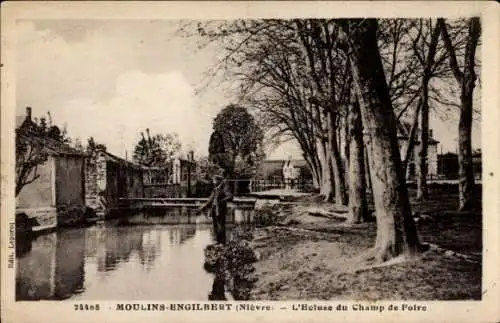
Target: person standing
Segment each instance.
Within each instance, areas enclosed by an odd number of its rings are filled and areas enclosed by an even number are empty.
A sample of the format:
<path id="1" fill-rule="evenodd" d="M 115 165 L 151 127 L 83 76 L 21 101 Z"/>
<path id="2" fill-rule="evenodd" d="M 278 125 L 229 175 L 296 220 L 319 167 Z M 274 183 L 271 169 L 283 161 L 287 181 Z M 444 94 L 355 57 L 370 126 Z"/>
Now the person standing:
<path id="1" fill-rule="evenodd" d="M 220 176 L 214 176 L 213 181 L 215 186 L 213 190 L 206 203 L 196 211 L 200 213 L 210 208 L 209 217 L 213 218 L 212 219 L 214 231 L 216 238 L 217 243 L 224 244 L 226 243 L 226 232 L 225 228 L 227 212 L 227 203 L 233 199 L 233 195 L 230 191 L 226 181 Z"/>

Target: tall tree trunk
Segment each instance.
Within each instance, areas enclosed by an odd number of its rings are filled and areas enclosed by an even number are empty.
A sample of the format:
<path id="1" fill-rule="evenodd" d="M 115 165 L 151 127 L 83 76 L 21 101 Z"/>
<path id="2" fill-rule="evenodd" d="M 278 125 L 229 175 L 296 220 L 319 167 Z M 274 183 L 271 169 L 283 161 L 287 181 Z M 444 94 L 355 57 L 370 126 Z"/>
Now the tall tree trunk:
<path id="1" fill-rule="evenodd" d="M 312 172 L 312 184 L 314 189 L 320 189 L 320 182 L 318 174 L 316 169 L 313 169 Z"/>
<path id="2" fill-rule="evenodd" d="M 469 21 L 469 38 L 466 45 L 464 70 L 461 89 L 461 111 L 459 123 L 459 154 L 458 158 L 459 164 L 459 210 L 465 210 L 472 208 L 474 184 L 474 179 L 472 157 L 472 126 L 473 104 L 473 94 L 475 86 L 476 77 L 475 70 L 475 54 L 481 31 L 480 21 L 479 18 L 471 18 Z"/>
<path id="3" fill-rule="evenodd" d="M 376 37 L 377 29 L 377 19 L 354 19 L 356 27 L 348 31 L 351 64 L 356 87 L 361 107 L 362 122 L 368 133 L 366 145 L 368 153 L 377 223 L 377 235 L 373 255 L 376 262 L 381 262 L 402 254 L 412 255 L 419 251 L 419 241 L 409 202 L 408 193 L 401 167 L 401 160 L 397 137 L 395 116 L 390 102 L 389 93 L 384 74 Z"/>
<path id="4" fill-rule="evenodd" d="M 428 80 L 425 80 L 422 89 L 421 114 L 421 123 L 420 144 L 418 158 L 417 163 L 418 167 L 417 186 L 417 200 L 424 200 L 428 198 L 427 180 L 428 166 L 427 157 L 428 159 L 428 149 L 429 127 L 429 116 L 428 93 Z"/>
<path id="5" fill-rule="evenodd" d="M 350 156 L 350 141 L 351 139 L 349 135 L 349 129 L 350 125 L 349 114 L 350 107 L 349 105 L 345 107 L 346 113 L 344 119 L 343 127 L 344 133 L 344 139 L 345 144 L 344 147 L 344 156 L 343 160 L 345 178 L 346 184 L 349 182 L 349 173 L 348 175 Z"/>
<path id="6" fill-rule="evenodd" d="M 471 136 L 473 101 L 472 99 L 473 85 L 471 90 L 468 87 L 461 97 L 461 105 L 462 109 L 459 122 L 459 152 L 458 156 L 459 170 L 459 211 L 468 210 L 472 208 L 473 193 L 475 182 L 474 184 L 474 179 L 472 159 Z"/>
<path id="7" fill-rule="evenodd" d="M 328 123 L 328 142 L 330 146 L 329 153 L 330 151 L 330 157 L 333 173 L 333 177 L 335 197 L 335 203 L 339 205 L 347 205 L 347 194 L 345 182 L 345 176 L 343 172 L 342 163 L 342 159 L 340 155 L 340 151 L 338 146 L 337 133 L 334 127 L 335 122 L 335 118 L 334 114 L 330 112 L 327 117 Z"/>
<path id="8" fill-rule="evenodd" d="M 349 129 L 350 125 L 350 113 L 351 107 L 349 106 L 345 109 L 347 110 L 346 112 L 344 128 L 344 134 L 345 140 L 344 153 L 346 161 L 347 161 L 346 168 L 347 169 L 349 163 L 350 157 L 350 140 L 351 138 L 349 134 L 350 133 Z"/>
<path id="9" fill-rule="evenodd" d="M 444 43 L 449 55 L 450 65 L 454 75 L 461 88 L 461 111 L 458 129 L 459 135 L 458 151 L 459 173 L 459 210 L 468 210 L 472 207 L 474 184 L 474 179 L 472 161 L 472 145 L 471 145 L 473 102 L 473 94 L 476 78 L 475 69 L 475 54 L 481 31 L 480 19 L 476 17 L 468 20 L 468 36 L 465 50 L 464 65 L 464 72 L 462 73 L 459 68 L 454 48 L 451 42 L 444 19 L 437 19 L 439 24 Z"/>
<path id="10" fill-rule="evenodd" d="M 364 157 L 364 161 L 365 177 L 367 185 L 367 191 L 370 195 L 371 198 L 372 190 L 370 170 L 370 166 L 368 158 L 368 153 L 365 146 L 365 148 L 363 150 Z M 363 142 L 365 142 L 365 139 L 363 139 Z"/>
<path id="11" fill-rule="evenodd" d="M 311 172 L 312 180 L 312 184 L 314 189 L 318 189 L 320 188 L 319 175 L 318 176 L 320 169 L 319 171 L 315 164 L 312 160 L 313 157 L 309 156 L 309 155 L 304 153 L 303 156 L 307 163 Z"/>
<path id="12" fill-rule="evenodd" d="M 429 98 L 428 91 L 429 85 L 432 75 L 432 70 L 440 32 L 439 24 L 436 23 L 432 33 L 428 53 L 423 72 L 421 94 L 420 100 L 421 106 L 421 142 L 419 154 L 418 166 L 417 191 L 417 200 L 424 200 L 428 198 L 427 176 L 428 174 L 428 150 L 429 128 Z"/>
<path id="13" fill-rule="evenodd" d="M 418 127 L 418 120 L 420 115 L 421 105 L 420 101 L 417 105 L 414 118 L 412 124 L 412 126 L 408 135 L 408 138 L 405 152 L 404 153 L 404 160 L 401 162 L 403 163 L 402 167 L 402 171 L 406 181 L 408 165 L 413 157 L 414 150 L 415 144 L 416 131 Z"/>
<path id="14" fill-rule="evenodd" d="M 359 223 L 368 220 L 368 209 L 366 195 L 366 187 L 364 150 L 363 143 L 362 125 L 358 102 L 354 102 L 349 106 L 348 123 L 348 129 L 349 145 L 349 154 L 350 159 L 349 164 L 349 216 L 347 220 L 348 223 Z"/>
<path id="15" fill-rule="evenodd" d="M 318 157 L 320 161 L 321 166 L 320 189 L 320 195 L 324 197 L 324 201 L 329 202 L 333 201 L 333 196 L 332 173 L 332 169 L 330 160 L 325 142 L 318 138 L 317 141 L 317 145 Z"/>

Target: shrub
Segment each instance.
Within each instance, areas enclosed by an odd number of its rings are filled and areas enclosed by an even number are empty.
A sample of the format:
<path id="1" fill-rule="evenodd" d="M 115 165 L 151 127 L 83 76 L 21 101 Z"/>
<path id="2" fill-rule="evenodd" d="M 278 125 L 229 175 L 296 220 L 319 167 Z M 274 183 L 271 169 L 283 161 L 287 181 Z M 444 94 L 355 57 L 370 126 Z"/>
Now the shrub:
<path id="1" fill-rule="evenodd" d="M 210 245 L 205 248 L 205 259 L 204 268 L 209 272 L 224 277 L 226 284 L 229 288 L 234 298 L 238 300 L 244 300 L 249 298 L 250 292 L 256 279 L 254 273 L 253 262 L 257 261 L 257 257 L 250 244 L 252 237 L 251 231 L 246 228 L 236 227 L 232 233 L 232 238 L 228 241 L 226 245 L 216 244 Z"/>
<path id="2" fill-rule="evenodd" d="M 275 207 L 271 206 L 265 206 L 261 208 L 254 211 L 254 213 L 253 222 L 256 227 L 264 227 L 273 225 L 277 225 L 280 221 L 277 210 Z"/>

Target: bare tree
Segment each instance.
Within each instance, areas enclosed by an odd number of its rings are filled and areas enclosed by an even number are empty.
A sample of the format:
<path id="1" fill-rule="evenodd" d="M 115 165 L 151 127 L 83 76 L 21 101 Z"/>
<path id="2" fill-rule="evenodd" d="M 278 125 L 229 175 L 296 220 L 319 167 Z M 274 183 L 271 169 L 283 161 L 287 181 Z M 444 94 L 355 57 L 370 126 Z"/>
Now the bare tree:
<path id="1" fill-rule="evenodd" d="M 434 29 L 430 28 L 432 24 L 431 20 L 428 21 L 429 24 L 428 29 L 433 29 L 430 38 L 430 43 L 426 54 L 426 35 L 423 35 L 422 28 L 423 22 L 421 18 L 419 22 L 418 37 L 423 39 L 422 44 L 418 47 L 418 41 L 413 42 L 414 53 L 422 67 L 422 73 L 420 91 L 419 105 L 421 112 L 420 146 L 418 160 L 417 197 L 418 200 L 427 199 L 428 195 L 427 183 L 428 167 L 428 160 L 429 124 L 429 85 L 435 69 L 435 57 L 440 33 L 438 24 L 435 24 Z M 409 137 L 408 150 L 409 155 L 413 151 L 414 139 L 414 134 L 417 122 L 413 121 L 412 132 Z M 418 114 L 418 109 L 415 117 L 417 120 Z"/>
<path id="2" fill-rule="evenodd" d="M 46 148 L 38 133 L 31 133 L 27 130 L 23 129 L 16 129 L 16 178 L 15 195 L 17 196 L 25 186 L 37 180 L 41 176 L 38 172 L 38 167 L 46 161 L 47 161 L 48 155 Z"/>
<path id="3" fill-rule="evenodd" d="M 15 192 L 16 196 L 21 192 L 24 187 L 36 181 L 40 176 L 39 172 L 39 167 L 48 160 L 50 149 L 64 149 L 73 150 L 68 146 L 71 141 L 67 134 L 66 127 L 61 131 L 59 127 L 52 124 L 52 116 L 48 111 L 48 124 L 46 117 L 41 117 L 39 121 L 37 118 L 31 119 L 31 108 L 27 107 L 27 116 L 23 123 L 15 130 L 16 160 L 16 183 Z"/>
<path id="4" fill-rule="evenodd" d="M 447 25 L 444 19 L 438 19 L 438 23 L 440 28 L 442 37 L 448 54 L 450 66 L 454 76 L 460 87 L 460 117 L 458 129 L 459 135 L 459 147 L 458 151 L 459 169 L 459 210 L 466 210 L 471 208 L 474 186 L 474 180 L 472 158 L 472 138 L 473 94 L 477 77 L 475 71 L 475 55 L 481 32 L 480 18 L 475 17 L 469 19 L 467 23 L 468 31 L 464 56 L 463 70 L 460 69 L 457 58 L 456 52 L 449 34 Z"/>

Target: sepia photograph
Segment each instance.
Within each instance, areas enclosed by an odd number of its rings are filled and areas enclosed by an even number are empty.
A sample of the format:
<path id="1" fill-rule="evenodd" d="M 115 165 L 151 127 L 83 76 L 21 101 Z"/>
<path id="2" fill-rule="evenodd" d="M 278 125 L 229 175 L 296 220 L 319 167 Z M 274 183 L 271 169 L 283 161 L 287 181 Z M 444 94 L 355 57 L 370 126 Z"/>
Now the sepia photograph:
<path id="1" fill-rule="evenodd" d="M 428 301 L 483 301 L 486 290 L 484 277 L 483 178 L 490 175 L 483 168 L 485 143 L 483 124 L 484 50 L 484 23 L 481 13 L 449 17 L 430 14 L 416 17 L 281 17 L 177 18 L 20 18 L 15 20 L 11 49 L 15 50 L 9 65 L 15 72 L 10 109 L 13 121 L 8 133 L 12 138 L 12 207 L 3 228 L 16 255 L 3 255 L 5 265 L 12 269 L 13 302 L 27 304 L 45 301 L 72 302 L 75 311 L 101 311 L 106 301 L 120 302 L 113 310 L 131 310 L 135 301 L 149 301 L 148 311 L 157 311 L 174 301 L 178 311 L 199 304 L 256 304 L 260 302 L 289 302 L 272 310 L 383 312 L 392 309 L 382 302 L 400 302 L 401 312 L 428 312 Z M 234 305 L 244 311 L 251 305 Z"/>

